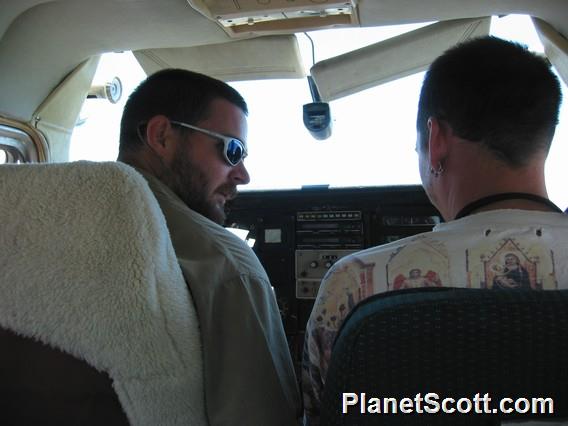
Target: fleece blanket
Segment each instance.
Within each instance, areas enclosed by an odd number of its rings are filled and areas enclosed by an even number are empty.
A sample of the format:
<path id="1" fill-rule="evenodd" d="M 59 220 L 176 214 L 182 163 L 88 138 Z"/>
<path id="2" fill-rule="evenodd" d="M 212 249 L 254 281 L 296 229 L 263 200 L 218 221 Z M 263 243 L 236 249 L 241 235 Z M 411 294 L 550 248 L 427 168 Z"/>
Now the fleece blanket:
<path id="1" fill-rule="evenodd" d="M 204 410 L 201 344 L 195 310 L 174 253 L 164 218 L 154 197 L 143 178 L 131 168 L 119 163 L 78 162 L 65 164 L 0 165 L 0 325 L 21 335 L 33 338 L 71 354 L 108 373 L 129 420 L 134 425 L 206 425 Z"/>

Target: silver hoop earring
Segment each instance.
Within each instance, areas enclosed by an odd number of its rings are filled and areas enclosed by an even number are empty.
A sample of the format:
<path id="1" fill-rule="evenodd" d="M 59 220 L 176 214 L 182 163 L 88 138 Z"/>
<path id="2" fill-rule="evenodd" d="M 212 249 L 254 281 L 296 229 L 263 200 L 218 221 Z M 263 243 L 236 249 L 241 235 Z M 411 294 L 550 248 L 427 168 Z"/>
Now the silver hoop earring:
<path id="1" fill-rule="evenodd" d="M 441 163 L 439 163 L 438 168 L 436 171 L 432 166 L 430 169 L 430 173 L 434 175 L 435 178 L 439 177 L 442 173 L 443 175 L 444 169 Z"/>

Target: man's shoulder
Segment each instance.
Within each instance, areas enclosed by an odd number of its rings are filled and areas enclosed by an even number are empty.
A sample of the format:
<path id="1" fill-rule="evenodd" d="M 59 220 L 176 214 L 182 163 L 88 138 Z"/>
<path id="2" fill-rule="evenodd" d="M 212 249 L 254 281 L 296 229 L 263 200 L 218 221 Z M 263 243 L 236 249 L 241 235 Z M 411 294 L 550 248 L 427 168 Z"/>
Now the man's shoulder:
<path id="1" fill-rule="evenodd" d="M 417 246 L 430 239 L 434 239 L 447 238 L 446 233 L 432 232 L 427 232 L 400 239 L 396 241 L 358 251 L 344 257 L 338 261 L 330 272 L 336 273 L 343 270 L 347 270 L 354 267 L 358 270 L 365 266 L 372 267 L 383 266 L 387 264 L 392 257 L 402 249 L 414 246 Z"/>
<path id="2" fill-rule="evenodd" d="M 477 213 L 463 218 L 447 222 L 437 226 L 436 228 L 449 231 L 462 232 L 467 232 L 476 228 L 489 226 L 501 229 L 513 229 L 524 226 L 548 226 L 555 227 L 557 226 L 568 229 L 568 215 L 562 213 L 526 210 L 518 209 L 500 209 Z"/>
<path id="3" fill-rule="evenodd" d="M 254 274 L 264 277 L 265 273 L 258 259 L 247 243 L 223 227 L 191 209 L 169 188 L 153 175 L 138 170 L 146 179 L 159 204 L 166 221 L 172 242 L 178 258 L 193 261 L 216 261 L 219 265 L 223 264 L 224 272 L 233 274 L 245 273 Z"/>
<path id="4" fill-rule="evenodd" d="M 246 242 L 223 227 L 183 205 L 183 207 L 164 212 L 175 250 L 179 257 L 189 257 L 197 259 L 218 259 L 226 270 L 234 270 L 236 274 L 258 274 L 264 276 L 264 270 L 255 254 Z"/>

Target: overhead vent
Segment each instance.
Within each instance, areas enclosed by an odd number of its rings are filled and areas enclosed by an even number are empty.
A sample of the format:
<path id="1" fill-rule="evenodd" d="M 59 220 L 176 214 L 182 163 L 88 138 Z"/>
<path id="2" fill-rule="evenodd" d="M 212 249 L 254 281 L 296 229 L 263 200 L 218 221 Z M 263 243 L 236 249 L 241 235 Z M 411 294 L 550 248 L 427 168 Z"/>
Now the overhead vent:
<path id="1" fill-rule="evenodd" d="M 216 21 L 231 36 L 270 34 L 280 33 L 297 32 L 342 26 L 353 26 L 358 24 L 356 0 L 345 0 L 341 1 L 331 0 L 211 0 L 187 0 L 190 6 L 209 18 Z"/>

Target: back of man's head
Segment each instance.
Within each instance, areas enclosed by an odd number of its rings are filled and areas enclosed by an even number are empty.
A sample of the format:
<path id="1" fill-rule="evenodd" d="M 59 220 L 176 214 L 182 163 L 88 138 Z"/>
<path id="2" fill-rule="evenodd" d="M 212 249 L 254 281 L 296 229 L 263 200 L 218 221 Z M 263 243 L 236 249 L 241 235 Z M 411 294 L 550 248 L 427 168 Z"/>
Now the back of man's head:
<path id="1" fill-rule="evenodd" d="M 541 152 L 547 153 L 554 135 L 561 98 L 560 85 L 545 59 L 529 51 L 524 46 L 492 37 L 485 37 L 463 43 L 447 51 L 433 62 L 424 79 L 418 107 L 417 128 L 421 137 L 422 149 L 427 141 L 428 130 L 427 122 L 430 117 L 435 117 L 448 123 L 456 136 L 469 141 L 483 144 L 498 158 L 512 167 L 520 167 L 526 165 L 534 154 Z"/>
<path id="2" fill-rule="evenodd" d="M 205 75 L 182 69 L 165 69 L 151 75 L 138 86 L 130 96 L 125 106 L 121 122 L 120 137 L 119 158 L 128 152 L 135 152 L 144 144 L 139 135 L 141 125 L 157 115 L 163 115 L 172 120 L 193 124 L 207 118 L 209 106 L 212 100 L 222 98 L 237 106 L 246 114 L 248 113 L 246 102 L 238 92 L 230 86 L 221 81 Z"/>

